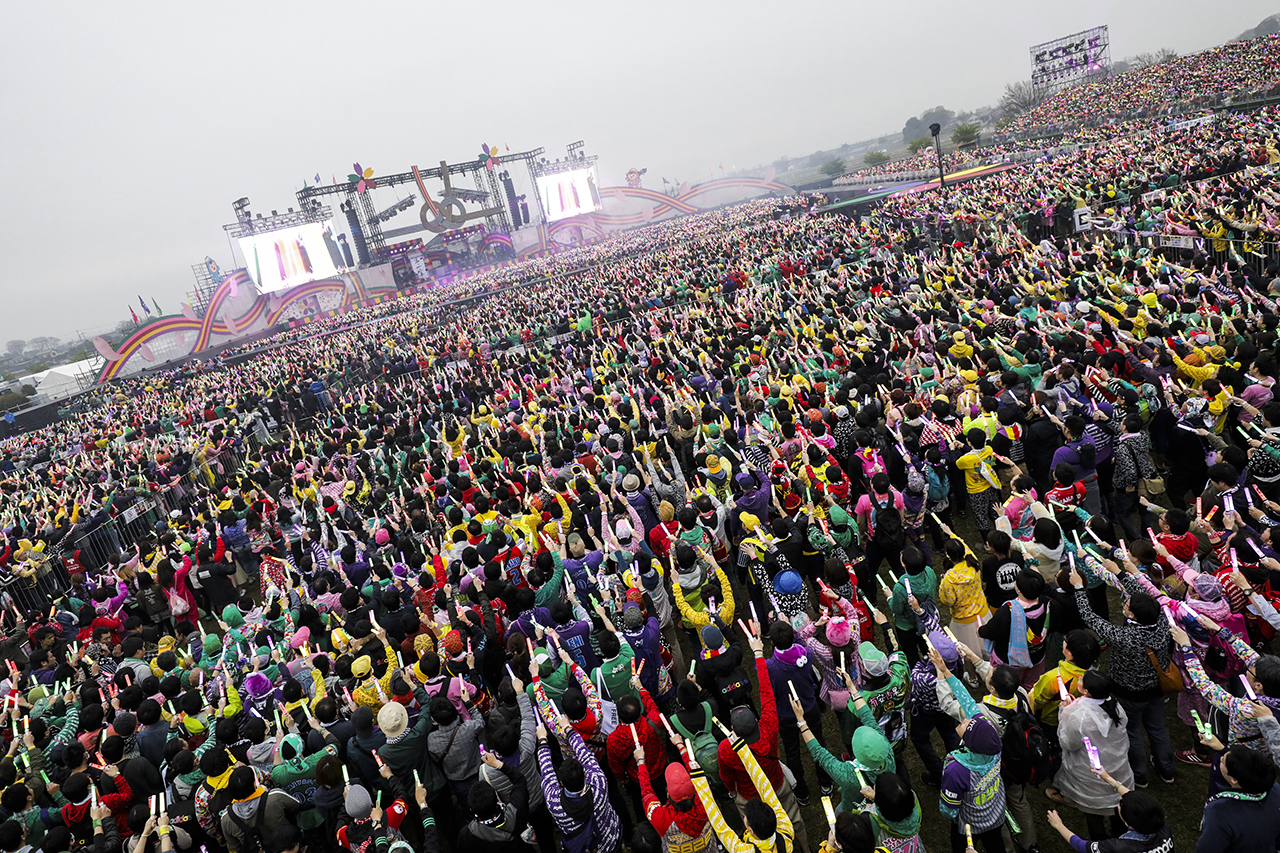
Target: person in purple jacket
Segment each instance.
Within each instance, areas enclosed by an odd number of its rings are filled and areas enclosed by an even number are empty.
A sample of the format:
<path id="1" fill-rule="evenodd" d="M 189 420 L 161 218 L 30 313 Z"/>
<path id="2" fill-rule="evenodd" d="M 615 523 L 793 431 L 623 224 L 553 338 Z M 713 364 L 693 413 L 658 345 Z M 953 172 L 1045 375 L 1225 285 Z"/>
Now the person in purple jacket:
<path id="1" fill-rule="evenodd" d="M 774 647 L 773 654 L 766 663 L 774 696 L 778 698 L 779 733 L 787 755 L 787 763 L 796 777 L 794 791 L 797 801 L 803 806 L 810 802 L 810 793 L 804 769 L 799 724 L 791 704 L 781 697 L 789 697 L 793 688 L 803 710 L 804 721 L 817 737 L 822 733 L 822 706 L 818 697 L 820 678 L 803 644 L 796 642 L 793 626 L 784 621 L 775 621 L 769 628 L 770 639 Z M 835 789 L 832 780 L 819 764 L 815 767 L 823 795 L 828 795 Z"/>
<path id="2" fill-rule="evenodd" d="M 658 672 L 662 664 L 660 639 L 661 627 L 656 616 L 645 617 L 644 611 L 636 602 L 628 600 L 623 607 L 621 635 L 633 649 L 636 658 L 645 662 L 645 666 L 639 673 L 642 684 L 654 699 L 661 704 L 668 697 L 659 691 L 659 679 Z M 673 684 L 667 693 L 675 691 Z"/>
<path id="3" fill-rule="evenodd" d="M 976 716 L 960 723 L 957 729 L 965 748 L 951 752 L 944 766 L 939 802 L 940 812 L 951 819 L 952 850 L 962 850 L 966 826 L 970 828 L 973 836 L 979 839 L 987 853 L 1003 853 L 1005 848 L 1001 832 L 1005 819 L 1005 794 L 1001 773 L 1002 739 L 995 726 L 982 716 Z"/>
<path id="4" fill-rule="evenodd" d="M 740 493 L 734 500 L 734 521 L 743 513 L 749 513 L 757 517 L 762 525 L 769 522 L 769 511 L 772 494 L 772 485 L 768 476 L 755 469 L 738 473 L 733 480 Z"/>
<path id="5" fill-rule="evenodd" d="M 558 769 L 553 764 L 545 727 L 540 722 L 536 729 L 538 763 L 546 806 L 562 835 L 562 848 L 568 853 L 613 853 L 618 847 L 621 831 L 619 818 L 609 799 L 607 779 L 596 758 L 564 714 L 560 714 L 553 723 L 564 757 Z"/>
<path id="6" fill-rule="evenodd" d="M 548 633 L 558 638 L 560 647 L 564 649 L 584 671 L 590 672 L 599 667 L 600 661 L 590 642 L 591 622 L 584 620 L 576 620 L 571 605 L 566 602 L 557 602 L 550 607 L 550 614 L 552 622 L 552 630 Z"/>

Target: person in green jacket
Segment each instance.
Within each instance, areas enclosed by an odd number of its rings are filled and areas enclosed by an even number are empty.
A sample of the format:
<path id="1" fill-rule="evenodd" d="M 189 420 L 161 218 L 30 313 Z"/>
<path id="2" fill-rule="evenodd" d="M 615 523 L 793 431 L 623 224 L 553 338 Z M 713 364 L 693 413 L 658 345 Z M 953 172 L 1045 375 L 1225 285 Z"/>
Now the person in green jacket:
<path id="1" fill-rule="evenodd" d="M 806 724 L 801 723 L 800 732 L 813 759 L 831 778 L 841 791 L 840 811 L 853 811 L 865 808 L 866 800 L 862 789 L 869 787 L 874 788 L 877 778 L 884 773 L 896 773 L 897 767 L 892 748 L 871 711 L 847 672 L 841 672 L 849 686 L 851 696 L 850 705 L 861 724 L 855 731 L 851 741 L 852 761 L 842 761 L 821 745 Z M 794 709 L 799 706 L 793 696 L 790 701 Z M 796 720 L 804 720 L 802 711 Z"/>
<path id="2" fill-rule="evenodd" d="M 427 746 L 428 737 L 435 725 L 429 713 L 421 712 L 411 730 L 408 726 L 408 714 L 404 705 L 397 702 L 388 702 L 378 711 L 377 723 L 387 742 L 377 749 L 379 755 L 407 791 L 415 789 L 419 778 L 422 786 L 427 789 L 427 799 L 433 799 L 442 792 L 447 791 L 447 780 L 442 770 L 429 754 Z M 413 675 L 412 667 L 407 667 L 400 673 L 405 683 L 413 686 L 413 694 L 419 708 L 427 709 L 432 699 L 419 680 Z"/>
<path id="3" fill-rule="evenodd" d="M 323 728 L 315 717 L 310 717 L 311 728 L 321 732 L 326 741 L 325 747 L 309 756 L 304 754 L 303 740 L 298 733 L 287 734 L 278 742 L 274 758 L 275 762 L 270 771 L 270 780 L 274 787 L 283 789 L 292 796 L 302 801 L 303 807 L 296 817 L 298 828 L 304 831 L 314 829 L 323 823 L 324 819 L 320 812 L 314 808 L 312 792 L 315 786 L 315 766 L 327 755 L 338 755 L 338 745 L 333 735 Z"/>

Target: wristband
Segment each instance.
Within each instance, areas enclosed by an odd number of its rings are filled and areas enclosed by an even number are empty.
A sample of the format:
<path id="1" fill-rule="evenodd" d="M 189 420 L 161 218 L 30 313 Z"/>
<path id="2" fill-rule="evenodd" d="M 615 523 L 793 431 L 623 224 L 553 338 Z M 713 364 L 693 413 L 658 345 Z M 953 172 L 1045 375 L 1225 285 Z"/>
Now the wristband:
<path id="1" fill-rule="evenodd" d="M 92 822 L 93 828 L 102 828 L 102 820 L 94 818 Z"/>
<path id="2" fill-rule="evenodd" d="M 159 837 L 163 838 L 168 836 L 170 832 L 170 828 L 166 826 L 157 826 L 156 831 Z"/>

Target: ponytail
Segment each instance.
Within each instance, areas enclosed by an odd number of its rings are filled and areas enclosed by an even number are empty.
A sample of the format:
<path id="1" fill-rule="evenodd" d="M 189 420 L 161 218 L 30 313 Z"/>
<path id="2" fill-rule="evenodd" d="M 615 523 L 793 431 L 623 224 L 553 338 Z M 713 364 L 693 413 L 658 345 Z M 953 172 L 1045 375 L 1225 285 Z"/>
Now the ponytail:
<path id="1" fill-rule="evenodd" d="M 1113 683 L 1109 677 L 1094 670 L 1089 670 L 1081 677 L 1081 685 L 1091 698 L 1099 700 L 1103 709 L 1116 725 L 1122 725 L 1118 709 L 1118 703 L 1113 690 Z"/>

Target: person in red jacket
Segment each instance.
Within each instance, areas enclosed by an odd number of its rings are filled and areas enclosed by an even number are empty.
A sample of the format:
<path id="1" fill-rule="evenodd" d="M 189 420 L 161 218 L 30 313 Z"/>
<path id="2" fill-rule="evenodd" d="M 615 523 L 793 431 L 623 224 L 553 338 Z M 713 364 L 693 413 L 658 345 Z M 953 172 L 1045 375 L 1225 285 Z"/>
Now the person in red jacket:
<path id="1" fill-rule="evenodd" d="M 664 806 L 649 783 L 650 773 L 639 773 L 645 816 L 663 839 L 663 849 L 671 851 L 684 851 L 694 853 L 714 847 L 715 836 L 714 829 L 694 789 L 690 775 L 682 763 L 672 762 L 666 766 L 664 778 L 670 803 Z M 636 748 L 632 756 L 639 765 L 646 765 L 646 751 L 642 748 Z M 677 737 L 675 741 L 684 752 L 685 742 Z"/>
<path id="2" fill-rule="evenodd" d="M 70 828 L 78 840 L 88 843 L 92 841 L 92 824 L 88 817 L 92 799 L 90 792 L 91 780 L 86 773 L 75 773 L 61 786 L 61 792 L 70 802 L 59 810 L 64 823 Z M 107 765 L 101 772 L 113 780 L 117 792 L 102 795 L 98 798 L 111 812 L 115 819 L 122 839 L 128 838 L 131 834 L 126 818 L 134 796 L 125 778 L 115 765 Z"/>
<path id="3" fill-rule="evenodd" d="M 746 639 L 755 657 L 762 712 L 758 720 L 752 708 L 741 706 L 731 709 L 730 720 L 733 733 L 748 744 L 795 827 L 798 850 L 809 851 L 807 835 L 799 810 L 800 805 L 785 777 L 778 753 L 779 728 L 777 707 L 765 659 L 762 639 L 754 634 Z M 745 822 L 747 802 L 760 797 L 741 759 L 732 747 L 732 738 L 726 737 L 719 745 L 718 760 L 720 776 Z M 754 621 L 750 628 L 757 630 Z"/>
<path id="4" fill-rule="evenodd" d="M 637 676 L 632 676 L 631 685 L 640 693 L 641 701 L 629 694 L 622 697 L 617 702 L 620 725 L 608 736 L 606 744 L 608 764 L 615 778 L 623 781 L 631 802 L 636 802 L 642 789 L 639 779 L 641 774 L 634 758 L 637 738 L 644 751 L 649 785 L 663 796 L 667 795 L 664 776 L 667 760 L 662 737 L 658 733 L 662 724 L 659 710 Z M 643 701 L 644 717 L 640 715 Z"/>

